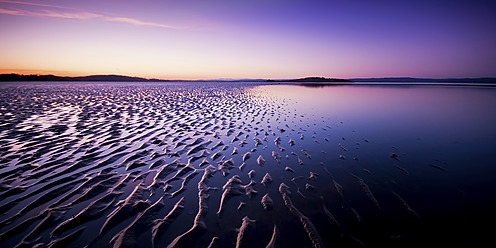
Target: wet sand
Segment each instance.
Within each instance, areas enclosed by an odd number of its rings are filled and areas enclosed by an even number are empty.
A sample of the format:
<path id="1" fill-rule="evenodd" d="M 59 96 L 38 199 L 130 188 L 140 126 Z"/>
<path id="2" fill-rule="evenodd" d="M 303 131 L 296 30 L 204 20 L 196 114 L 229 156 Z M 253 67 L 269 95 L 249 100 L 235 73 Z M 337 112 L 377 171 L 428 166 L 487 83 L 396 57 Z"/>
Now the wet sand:
<path id="1" fill-rule="evenodd" d="M 473 228 L 465 240 L 478 244 L 473 238 L 483 232 L 474 219 L 481 216 L 473 209 L 496 209 L 490 200 L 486 205 L 467 197 L 466 189 L 452 181 L 442 185 L 419 179 L 457 178 L 456 169 L 448 163 L 433 158 L 419 165 L 412 154 L 362 135 L 364 130 L 356 130 L 332 115 L 301 112 L 296 101 L 270 93 L 263 88 L 247 84 L 114 84 L 11 86 L 2 88 L 0 107 L 0 247 L 64 246 L 79 247 L 343 247 L 423 246 L 454 244 L 461 238 L 449 239 L 456 228 Z M 430 199 L 447 194 L 449 199 L 445 206 Z M 456 223 L 456 217 L 469 223 L 451 226 L 443 222 Z M 442 211 L 453 203 L 461 205 L 460 209 Z M 442 229 L 437 235 L 431 231 Z"/>

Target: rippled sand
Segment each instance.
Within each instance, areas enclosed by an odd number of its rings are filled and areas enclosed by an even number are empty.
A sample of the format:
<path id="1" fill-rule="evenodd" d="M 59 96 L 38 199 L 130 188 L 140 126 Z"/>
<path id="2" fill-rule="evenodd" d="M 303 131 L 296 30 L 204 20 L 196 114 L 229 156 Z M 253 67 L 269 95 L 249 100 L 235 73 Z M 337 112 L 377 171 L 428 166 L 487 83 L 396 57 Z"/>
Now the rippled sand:
<path id="1" fill-rule="evenodd" d="M 415 209 L 416 203 L 395 190 L 393 179 L 381 174 L 373 177 L 358 148 L 374 145 L 372 141 L 350 132 L 351 139 L 336 135 L 335 130 L 346 124 L 337 120 L 297 113 L 287 99 L 273 96 L 258 88 L 246 85 L 110 85 L 11 87 L 2 89 L 0 125 L 0 247 L 64 246 L 85 247 L 328 247 L 336 246 L 361 247 L 396 243 L 409 228 L 421 226 L 422 212 Z M 386 153 L 383 159 L 399 179 L 407 177 L 413 168 L 403 168 L 401 154 L 390 158 Z M 448 173 L 443 164 L 436 164 L 433 172 Z"/>

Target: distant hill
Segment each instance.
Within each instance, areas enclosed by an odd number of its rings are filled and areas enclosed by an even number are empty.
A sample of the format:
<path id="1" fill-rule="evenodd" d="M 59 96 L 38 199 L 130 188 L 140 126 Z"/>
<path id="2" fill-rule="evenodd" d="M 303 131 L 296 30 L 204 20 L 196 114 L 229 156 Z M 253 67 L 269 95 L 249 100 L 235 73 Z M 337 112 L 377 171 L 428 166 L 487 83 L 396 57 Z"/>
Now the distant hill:
<path id="1" fill-rule="evenodd" d="M 370 82 L 399 83 L 410 83 L 408 82 L 415 83 L 467 83 L 465 84 L 474 83 L 496 83 L 496 78 L 447 78 L 443 79 L 423 78 L 399 77 L 392 77 L 388 78 L 360 78 L 348 79 L 354 82 Z"/>
<path id="2" fill-rule="evenodd" d="M 97 75 L 74 77 L 68 77 L 49 75 L 30 75 L 8 74 L 0 74 L 0 81 L 91 81 L 122 82 L 140 82 L 155 81 L 153 82 L 160 81 L 170 81 L 168 80 L 148 79 L 137 77 L 133 77 L 118 75 Z"/>
<path id="3" fill-rule="evenodd" d="M 351 83 L 352 81 L 344 79 L 331 78 L 317 77 L 305 77 L 307 78 L 291 79 L 273 80 L 270 79 L 266 81 L 269 82 L 330 82 L 337 83 L 335 82 L 347 83 Z"/>
<path id="4" fill-rule="evenodd" d="M 441 79 L 423 78 L 401 77 L 377 78 L 360 78 L 346 79 L 315 77 L 309 77 L 294 79 L 279 79 L 275 80 L 271 79 L 224 79 L 202 80 L 173 80 L 151 79 L 118 75 L 95 75 L 87 76 L 69 77 L 50 75 L 31 75 L 9 74 L 0 74 L 0 81 L 77 81 L 100 82 L 279 82 L 300 83 L 309 86 L 312 84 L 319 85 L 334 85 L 354 83 L 430 83 L 481 84 L 489 83 L 496 84 L 496 78 L 451 78 Z"/>
<path id="5" fill-rule="evenodd" d="M 9 74 L 0 74 L 0 81 L 61 81 L 102 82 L 265 82 L 265 79 L 220 79 L 198 80 L 173 80 L 153 79 L 149 79 L 138 77 L 133 77 L 118 75 L 93 75 L 87 76 L 69 77 L 50 75 L 31 75 Z"/>
<path id="6" fill-rule="evenodd" d="M 268 80 L 264 79 L 224 79 L 202 80 L 171 80 L 149 79 L 137 77 L 133 77 L 118 75 L 95 75 L 87 76 L 69 77 L 50 75 L 31 75 L 9 74 L 0 74 L 0 81 L 89 81 L 112 82 L 147 82 L 151 81 L 156 82 L 169 82 L 173 81 L 198 82 L 302 82 L 300 83 L 310 82 L 315 83 L 313 82 L 325 83 L 323 82 L 334 83 L 340 82 L 342 83 L 351 81 L 343 79 L 330 78 L 318 77 L 309 77 L 297 79 Z"/>

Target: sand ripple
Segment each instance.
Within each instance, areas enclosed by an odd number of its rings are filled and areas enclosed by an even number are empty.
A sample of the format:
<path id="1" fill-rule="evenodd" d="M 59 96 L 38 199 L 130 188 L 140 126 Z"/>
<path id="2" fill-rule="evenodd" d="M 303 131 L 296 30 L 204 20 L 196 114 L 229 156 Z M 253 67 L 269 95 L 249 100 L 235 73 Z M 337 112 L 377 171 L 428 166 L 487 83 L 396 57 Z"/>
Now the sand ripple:
<path id="1" fill-rule="evenodd" d="M 412 176 L 414 169 L 406 164 L 407 156 L 394 156 L 395 180 L 381 179 L 394 173 L 386 173 L 377 181 L 373 176 L 382 172 L 368 164 L 365 155 L 358 160 L 345 160 L 341 152 L 358 157 L 359 149 L 351 149 L 356 141 L 366 141 L 356 145 L 365 150 L 374 143 L 352 132 L 334 135 L 335 130 L 345 125 L 334 120 L 295 111 L 295 102 L 269 94 L 262 89 L 247 85 L 117 84 L 82 84 L 2 88 L 0 100 L 0 242 L 0 247 L 30 246 L 115 247 L 317 247 L 332 246 L 337 239 L 339 244 L 348 244 L 338 235 L 321 238 L 333 233 L 335 225 L 367 244 L 369 226 L 358 226 L 365 220 L 377 221 L 383 210 L 400 209 L 401 217 L 418 219 L 422 214 L 414 199 L 397 189 L 387 188 L 404 178 Z M 348 135 L 337 142 L 332 137 Z M 290 184 L 297 194 L 290 195 Z M 446 172 L 444 167 L 430 166 Z M 392 160 L 385 154 L 384 161 Z M 208 212 L 209 207 L 218 210 Z M 386 186 L 378 187 L 383 181 Z"/>

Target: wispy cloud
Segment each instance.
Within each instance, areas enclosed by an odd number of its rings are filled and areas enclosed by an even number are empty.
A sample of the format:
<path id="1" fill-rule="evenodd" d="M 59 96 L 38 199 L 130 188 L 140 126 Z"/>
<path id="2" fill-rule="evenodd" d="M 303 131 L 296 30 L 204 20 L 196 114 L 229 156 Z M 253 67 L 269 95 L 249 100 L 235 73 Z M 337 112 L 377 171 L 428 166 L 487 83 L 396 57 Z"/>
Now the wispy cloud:
<path id="1" fill-rule="evenodd" d="M 42 3 L 38 3 L 22 1 L 1 0 L 0 0 L 0 3 L 13 4 L 30 6 L 47 7 L 51 8 L 66 9 L 70 9 L 77 10 L 75 9 L 70 7 L 64 6 L 54 5 Z"/>
<path id="2" fill-rule="evenodd" d="M 0 8 L 0 14 L 14 15 L 19 16 L 42 17 L 60 18 L 69 19 L 89 19 L 102 18 L 105 16 L 97 14 L 88 12 L 60 12 L 48 10 L 35 11 L 31 11 L 20 9 L 8 9 Z"/>
<path id="3" fill-rule="evenodd" d="M 103 20 L 104 19 L 107 21 L 118 22 L 136 25 L 141 26 L 147 26 L 163 28 L 174 29 L 179 29 L 180 27 L 169 25 L 158 23 L 152 22 L 148 22 L 135 19 L 131 18 L 123 17 L 115 17 L 103 16 Z"/>
<path id="4" fill-rule="evenodd" d="M 63 19 L 86 20 L 97 19 L 109 22 L 115 22 L 129 24 L 139 26 L 144 26 L 171 29 L 183 29 L 184 27 L 169 25 L 163 23 L 151 22 L 128 17 L 116 16 L 112 16 L 89 12 L 68 7 L 27 2 L 17 1 L 8 1 L 0 0 L 0 3 L 7 3 L 12 5 L 15 7 L 7 8 L 0 8 L 0 14 L 20 16 L 24 16 L 42 18 L 58 18 Z M 31 10 L 25 9 L 26 6 L 42 7 L 41 9 Z"/>

